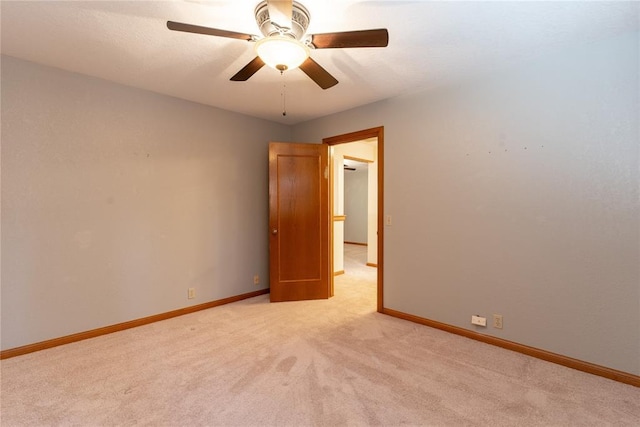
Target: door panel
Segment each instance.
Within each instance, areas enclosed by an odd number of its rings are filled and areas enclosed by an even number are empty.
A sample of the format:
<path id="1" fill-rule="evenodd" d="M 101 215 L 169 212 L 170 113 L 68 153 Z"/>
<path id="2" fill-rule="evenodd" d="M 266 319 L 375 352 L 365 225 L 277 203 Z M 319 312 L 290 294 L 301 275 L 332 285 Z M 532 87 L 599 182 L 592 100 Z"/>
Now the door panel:
<path id="1" fill-rule="evenodd" d="M 329 234 L 328 147 L 324 144 L 271 143 L 269 147 L 270 260 L 270 288 L 271 302 L 329 298 Z"/>

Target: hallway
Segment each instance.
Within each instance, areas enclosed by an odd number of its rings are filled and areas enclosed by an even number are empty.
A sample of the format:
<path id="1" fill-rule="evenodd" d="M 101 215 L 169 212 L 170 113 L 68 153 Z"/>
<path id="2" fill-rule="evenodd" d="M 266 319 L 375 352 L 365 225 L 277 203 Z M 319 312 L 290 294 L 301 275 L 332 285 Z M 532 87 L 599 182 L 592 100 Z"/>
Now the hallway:
<path id="1" fill-rule="evenodd" d="M 345 274 L 340 275 L 335 277 L 335 293 L 341 292 L 358 293 L 360 298 L 365 298 L 370 301 L 371 306 L 375 311 L 376 305 L 377 281 L 377 268 L 366 265 L 367 253 L 367 246 L 352 244 L 344 244 L 344 266 Z"/>

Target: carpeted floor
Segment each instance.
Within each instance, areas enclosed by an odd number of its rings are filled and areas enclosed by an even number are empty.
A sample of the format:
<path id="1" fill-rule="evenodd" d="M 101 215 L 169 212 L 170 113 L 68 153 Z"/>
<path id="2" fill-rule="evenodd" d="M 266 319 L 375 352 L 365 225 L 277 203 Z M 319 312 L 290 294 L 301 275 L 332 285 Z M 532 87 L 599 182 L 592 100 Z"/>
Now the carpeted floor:
<path id="1" fill-rule="evenodd" d="M 7 360 L 1 361 L 1 426 L 125 426 L 132 425 L 169 426 L 305 426 L 310 425 L 551 426 L 640 426 L 640 389 L 384 315 L 375 312 L 375 269 L 364 265 L 364 247 L 348 246 L 345 263 L 346 275 L 336 277 L 336 296 L 330 300 L 270 304 L 266 295 L 134 329 Z"/>

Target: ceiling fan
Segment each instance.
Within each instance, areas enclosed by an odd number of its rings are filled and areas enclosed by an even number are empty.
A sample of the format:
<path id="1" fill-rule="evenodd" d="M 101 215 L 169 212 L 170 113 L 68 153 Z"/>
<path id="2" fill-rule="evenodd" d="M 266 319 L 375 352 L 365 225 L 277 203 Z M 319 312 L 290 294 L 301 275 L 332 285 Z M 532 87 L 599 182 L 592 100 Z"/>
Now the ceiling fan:
<path id="1" fill-rule="evenodd" d="M 339 81 L 309 56 L 312 49 L 374 47 L 386 47 L 388 43 L 388 29 L 377 29 L 315 34 L 306 34 L 310 19 L 310 13 L 299 3 L 292 0 L 266 0 L 258 4 L 255 10 L 255 18 L 263 37 L 253 35 L 171 21 L 167 21 L 167 27 L 171 30 L 244 40 L 250 42 L 255 42 L 256 57 L 232 77 L 231 81 L 246 81 L 266 64 L 282 72 L 289 69 L 299 68 L 324 90 L 337 85 Z"/>

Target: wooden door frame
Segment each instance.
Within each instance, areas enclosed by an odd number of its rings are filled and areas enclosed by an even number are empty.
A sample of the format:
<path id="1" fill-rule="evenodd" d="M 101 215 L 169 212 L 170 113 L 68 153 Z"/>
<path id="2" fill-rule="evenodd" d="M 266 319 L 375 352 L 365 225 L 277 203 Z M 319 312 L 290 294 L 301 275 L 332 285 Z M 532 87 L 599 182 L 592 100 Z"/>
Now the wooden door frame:
<path id="1" fill-rule="evenodd" d="M 377 138 L 377 151 L 378 173 L 377 179 L 378 185 L 377 228 L 377 312 L 383 312 L 384 307 L 383 294 L 383 260 L 384 248 L 383 246 L 384 222 L 384 126 L 367 129 L 326 138 L 321 141 L 329 146 L 359 141 L 371 138 Z M 330 277 L 330 291 L 333 295 L 334 276 L 333 273 L 333 260 L 334 256 L 333 237 L 333 220 L 330 229 L 330 239 L 329 243 L 331 272 Z M 329 159 L 331 174 L 331 181 L 329 186 L 331 218 L 333 216 L 334 209 L 333 202 L 333 188 L 334 184 L 333 173 L 333 156 L 330 154 Z"/>

